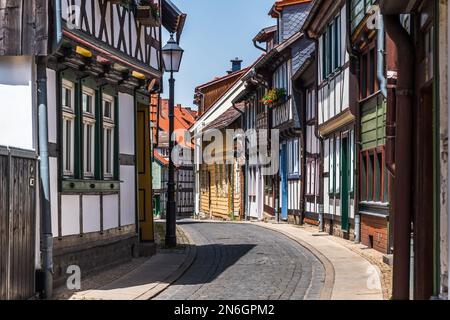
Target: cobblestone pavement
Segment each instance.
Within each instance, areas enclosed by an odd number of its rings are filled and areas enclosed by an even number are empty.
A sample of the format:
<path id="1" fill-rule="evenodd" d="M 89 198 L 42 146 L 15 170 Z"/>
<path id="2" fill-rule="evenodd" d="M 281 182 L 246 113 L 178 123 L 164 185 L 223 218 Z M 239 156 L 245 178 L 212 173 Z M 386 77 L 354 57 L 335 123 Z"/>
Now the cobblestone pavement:
<path id="1" fill-rule="evenodd" d="M 300 300 L 304 299 L 313 300 L 319 300 L 325 277 L 323 265 L 313 254 L 294 241 L 276 232 L 249 225 L 188 221 L 181 224 L 182 228 L 188 233 L 197 246 L 197 256 L 193 264 L 183 276 L 155 299 L 196 300 L 216 299 L 221 300 L 270 300 L 283 299 Z"/>

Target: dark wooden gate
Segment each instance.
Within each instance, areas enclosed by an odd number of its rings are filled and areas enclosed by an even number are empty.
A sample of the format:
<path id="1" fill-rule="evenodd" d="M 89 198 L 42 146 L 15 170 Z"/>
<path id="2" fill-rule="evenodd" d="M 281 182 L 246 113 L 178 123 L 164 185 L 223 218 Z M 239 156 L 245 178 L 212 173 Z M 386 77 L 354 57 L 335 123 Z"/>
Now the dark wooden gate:
<path id="1" fill-rule="evenodd" d="M 0 300 L 9 299 L 27 299 L 35 294 L 35 259 L 36 241 L 35 237 L 36 223 L 36 170 L 37 162 L 35 152 L 25 151 L 0 147 Z"/>

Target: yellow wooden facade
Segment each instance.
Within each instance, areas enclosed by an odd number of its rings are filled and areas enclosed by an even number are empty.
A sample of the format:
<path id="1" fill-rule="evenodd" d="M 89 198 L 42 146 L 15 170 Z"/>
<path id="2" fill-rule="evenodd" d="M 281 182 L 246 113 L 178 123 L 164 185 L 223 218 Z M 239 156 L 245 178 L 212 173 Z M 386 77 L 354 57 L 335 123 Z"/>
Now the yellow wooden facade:
<path id="1" fill-rule="evenodd" d="M 243 167 L 238 159 L 233 157 L 227 162 L 225 154 L 234 154 L 234 150 L 215 150 L 223 154 L 215 164 L 208 164 L 204 163 L 201 167 L 200 174 L 200 212 L 206 216 L 211 218 L 227 220 L 241 220 L 243 216 L 243 206 L 244 194 L 243 196 L 244 189 L 243 185 L 244 179 Z M 203 150 L 207 147 L 203 144 Z"/>

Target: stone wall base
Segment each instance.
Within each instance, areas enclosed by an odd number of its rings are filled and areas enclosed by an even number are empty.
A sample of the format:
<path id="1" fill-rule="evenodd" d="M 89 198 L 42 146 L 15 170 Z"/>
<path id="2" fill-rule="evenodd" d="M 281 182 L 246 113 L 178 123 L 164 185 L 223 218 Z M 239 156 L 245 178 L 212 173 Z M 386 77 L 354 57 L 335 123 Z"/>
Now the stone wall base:
<path id="1" fill-rule="evenodd" d="M 324 218 L 324 232 L 328 233 L 328 234 L 348 240 L 353 241 L 355 240 L 354 223 L 353 221 L 350 221 L 349 226 L 349 230 L 348 232 L 344 230 L 341 229 L 341 222 L 339 221 L 334 220 L 326 218 Z"/>
<path id="2" fill-rule="evenodd" d="M 67 274 L 68 266 L 79 266 L 82 279 L 89 275 L 130 261 L 139 255 L 139 246 L 137 234 L 131 234 L 123 235 L 107 239 L 101 239 L 100 234 L 97 240 L 89 241 L 84 241 L 79 237 L 78 241 L 72 237 L 55 240 L 55 241 L 70 243 L 70 246 L 63 246 L 54 249 L 54 287 L 58 287 L 64 285 L 71 274 Z"/>

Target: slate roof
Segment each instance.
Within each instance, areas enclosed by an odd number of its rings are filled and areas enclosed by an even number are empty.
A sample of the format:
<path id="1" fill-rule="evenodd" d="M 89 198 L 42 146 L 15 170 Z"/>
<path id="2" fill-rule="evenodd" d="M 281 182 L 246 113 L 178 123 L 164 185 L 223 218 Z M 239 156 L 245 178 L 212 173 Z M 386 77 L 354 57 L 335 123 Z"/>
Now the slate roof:
<path id="1" fill-rule="evenodd" d="M 226 111 L 218 118 L 214 121 L 209 124 L 205 129 L 206 130 L 218 129 L 222 129 L 226 128 L 242 115 L 243 114 L 240 113 L 245 111 L 245 105 L 244 103 L 240 103 L 235 105 L 236 108 L 232 107 L 231 107 Z M 238 110 L 236 110 L 237 107 Z"/>

